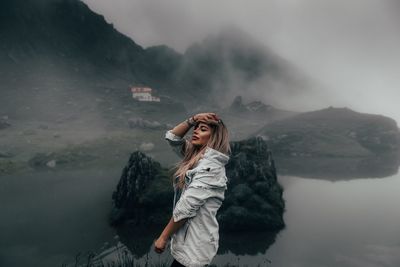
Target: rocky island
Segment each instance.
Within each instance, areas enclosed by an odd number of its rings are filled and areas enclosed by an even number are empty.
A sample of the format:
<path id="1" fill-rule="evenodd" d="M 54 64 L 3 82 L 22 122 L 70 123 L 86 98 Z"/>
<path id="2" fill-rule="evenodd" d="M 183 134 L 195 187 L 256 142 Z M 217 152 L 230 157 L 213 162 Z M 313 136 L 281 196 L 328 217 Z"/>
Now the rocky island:
<path id="1" fill-rule="evenodd" d="M 274 155 L 280 174 L 310 177 L 334 180 L 373 177 L 385 177 L 397 173 L 400 162 L 400 132 L 395 120 L 381 115 L 361 113 L 347 108 L 338 108 L 330 107 L 324 109 L 303 113 L 268 124 L 250 136 L 259 136 L 267 142 Z"/>
<path id="2" fill-rule="evenodd" d="M 297 156 L 316 156 L 339 157 L 348 157 L 371 156 L 375 154 L 379 154 L 395 152 L 400 149 L 400 133 L 396 121 L 388 117 L 380 115 L 360 113 L 347 108 L 338 108 L 330 107 L 325 109 L 303 113 L 289 118 L 277 121 L 267 125 L 253 135 L 262 136 L 270 146 L 274 155 Z"/>
<path id="3" fill-rule="evenodd" d="M 228 189 L 225 194 L 225 200 L 218 213 L 217 218 L 223 231 L 246 231 L 253 230 L 258 231 L 262 230 L 267 231 L 278 230 L 284 227 L 283 215 L 284 209 L 284 202 L 282 196 L 283 188 L 278 184 L 274 161 L 266 143 L 262 138 L 253 138 L 231 143 L 232 151 L 230 160 L 226 167 L 228 182 Z M 114 226 L 127 221 L 136 225 L 163 225 L 168 221 L 172 213 L 172 202 L 173 190 L 169 171 L 151 158 L 136 150 L 131 156 L 128 163 L 124 168 L 118 186 L 112 197 L 114 206 L 109 219 Z"/>

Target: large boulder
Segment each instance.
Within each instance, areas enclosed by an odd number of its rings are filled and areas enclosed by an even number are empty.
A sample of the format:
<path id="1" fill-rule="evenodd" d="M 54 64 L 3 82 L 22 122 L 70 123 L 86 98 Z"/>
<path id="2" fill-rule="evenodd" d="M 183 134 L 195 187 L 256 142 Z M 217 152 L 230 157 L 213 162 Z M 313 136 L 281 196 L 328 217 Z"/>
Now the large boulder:
<path id="1" fill-rule="evenodd" d="M 165 223 L 172 211 L 173 195 L 173 188 L 168 175 L 168 170 L 162 168 L 160 164 L 140 151 L 134 151 L 131 155 L 127 164 L 124 168 L 116 190 L 112 195 L 113 203 L 113 207 L 110 216 L 110 221 L 112 225 L 117 225 L 127 220 L 136 225 L 152 225 Z"/>
<path id="2" fill-rule="evenodd" d="M 222 230 L 234 231 L 262 230 L 275 230 L 283 228 L 284 224 L 283 218 L 284 206 L 284 202 L 282 196 L 283 188 L 278 184 L 274 161 L 265 141 L 258 137 L 231 143 L 232 152 L 230 160 L 226 167 L 227 176 L 229 181 L 228 190 L 225 195 L 226 197 L 221 208 L 217 214 L 217 218 L 220 223 Z"/>
<path id="3" fill-rule="evenodd" d="M 232 231 L 245 230 L 277 230 L 284 226 L 283 218 L 284 204 L 282 197 L 282 187 L 278 184 L 274 162 L 265 141 L 259 137 L 232 143 L 232 152 L 230 161 L 226 167 L 228 181 L 228 191 L 224 194 L 226 198 L 217 215 L 222 230 Z M 137 151 L 131 155 L 128 163 L 124 168 L 116 190 L 113 194 L 113 207 L 110 218 L 112 224 L 116 225 L 127 220 L 136 225 L 149 225 L 166 224 L 172 213 L 173 189 L 169 173 L 167 169 L 162 168 L 160 164 L 141 152 Z"/>

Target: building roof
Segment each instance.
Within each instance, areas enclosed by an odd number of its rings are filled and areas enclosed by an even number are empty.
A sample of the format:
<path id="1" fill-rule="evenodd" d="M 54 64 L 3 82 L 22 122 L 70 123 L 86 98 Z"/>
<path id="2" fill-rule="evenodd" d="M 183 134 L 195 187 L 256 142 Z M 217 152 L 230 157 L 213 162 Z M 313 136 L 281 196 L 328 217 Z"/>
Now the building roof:
<path id="1" fill-rule="evenodd" d="M 131 92 L 134 93 L 150 93 L 152 92 L 152 88 L 148 87 L 131 87 Z"/>

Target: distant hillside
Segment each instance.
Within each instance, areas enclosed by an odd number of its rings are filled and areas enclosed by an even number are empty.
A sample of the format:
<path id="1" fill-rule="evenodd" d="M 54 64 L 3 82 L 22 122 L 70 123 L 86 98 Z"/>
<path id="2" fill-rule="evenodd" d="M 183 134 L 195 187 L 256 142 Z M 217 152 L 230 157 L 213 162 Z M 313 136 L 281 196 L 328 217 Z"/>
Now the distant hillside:
<path id="1" fill-rule="evenodd" d="M 78 117 L 90 113 L 109 115 L 113 110 L 121 113 L 128 110 L 121 106 L 134 106 L 135 102 L 130 98 L 129 85 L 147 85 L 158 89 L 158 93 L 162 94 L 166 87 L 174 88 L 172 82 L 174 70 L 179 66 L 182 56 L 166 46 L 152 47 L 145 50 L 129 38 L 115 30 L 112 24 L 107 23 L 102 16 L 94 13 L 83 2 L 76 0 L 3 0 L 0 4 L 0 46 L 0 66 L 2 83 L 0 94 L 0 113 L 7 115 L 12 119 L 23 119 L 56 120 L 60 118 Z M 137 113 L 138 109 L 130 111 Z"/>
<path id="2" fill-rule="evenodd" d="M 3 0 L 0 4 L 1 15 L 0 20 L 1 34 L 0 38 L 2 49 L 0 53 L 2 60 L 2 65 L 21 67 L 22 63 L 36 62 L 41 64 L 47 61 L 51 64 L 65 64 L 75 73 L 76 68 L 86 74 L 97 71 L 107 72 L 111 71 L 112 74 L 128 80 L 133 79 L 138 82 L 148 82 L 155 80 L 166 82 L 171 75 L 171 70 L 175 69 L 179 64 L 180 55 L 169 48 L 163 47 L 144 49 L 129 38 L 115 30 L 112 24 L 107 23 L 102 16 L 93 12 L 82 2 L 78 0 Z M 24 65 L 28 69 L 33 67 Z"/>
<path id="3" fill-rule="evenodd" d="M 273 152 L 275 155 L 308 157 L 319 156 L 344 157 L 361 157 L 400 151 L 400 134 L 395 120 L 381 115 L 376 115 L 360 113 L 351 110 L 347 108 L 335 108 L 331 107 L 324 109 L 300 114 L 289 118 L 274 122 L 265 126 L 254 134 L 263 136 L 269 143 Z"/>
<path id="4" fill-rule="evenodd" d="M 246 34 L 237 29 L 226 29 L 216 36 L 211 36 L 202 43 L 193 45 L 182 55 L 165 46 L 157 46 L 144 49 L 129 38 L 119 32 L 101 16 L 91 11 L 86 4 L 78 0 L 2 0 L 0 5 L 0 76 L 2 81 L 0 93 L 0 113 L 14 119 L 31 119 L 54 120 L 60 117 L 75 117 L 92 112 L 106 116 L 115 111 L 108 119 L 114 119 L 119 114 L 126 112 L 147 115 L 138 108 L 129 110 L 133 104 L 129 99 L 129 85 L 144 85 L 156 88 L 158 94 L 168 99 L 183 103 L 188 108 L 192 108 L 199 104 L 221 104 L 221 98 L 215 95 L 226 95 L 234 87 L 244 90 L 263 77 L 267 76 L 299 91 L 306 90 L 311 81 L 278 56 L 249 38 Z M 171 108 L 155 105 L 155 113 L 163 114 Z"/>

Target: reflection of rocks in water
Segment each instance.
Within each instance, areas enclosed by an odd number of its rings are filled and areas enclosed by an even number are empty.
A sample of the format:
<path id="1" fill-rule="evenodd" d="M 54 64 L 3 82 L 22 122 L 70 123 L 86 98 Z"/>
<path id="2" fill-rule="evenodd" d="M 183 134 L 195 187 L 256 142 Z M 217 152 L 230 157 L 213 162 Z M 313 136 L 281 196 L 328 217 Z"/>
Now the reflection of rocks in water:
<path id="1" fill-rule="evenodd" d="M 381 178 L 397 174 L 400 163 L 400 158 L 398 154 L 387 154 L 373 157 L 353 157 L 355 158 L 348 157 L 344 158 L 334 157 L 317 158 L 307 157 L 275 157 L 277 172 L 280 175 L 286 175 L 316 178 L 327 180 L 342 180 L 356 178 Z"/>
<path id="2" fill-rule="evenodd" d="M 263 253 L 276 241 L 276 236 L 279 231 L 275 232 L 240 232 L 228 234 L 229 233 L 224 233 L 220 234 L 220 242 L 218 252 L 218 254 L 222 254 L 230 252 L 236 255 L 255 255 L 259 253 Z"/>
<path id="3" fill-rule="evenodd" d="M 152 247 L 154 240 L 158 238 L 159 234 L 162 232 L 163 228 L 162 226 L 154 227 L 142 226 L 138 226 L 132 223 L 127 223 L 117 227 L 117 232 L 120 238 L 120 240 L 130 251 L 134 256 L 138 258 L 142 257 L 148 253 L 150 247 Z"/>
<path id="4" fill-rule="evenodd" d="M 264 253 L 275 241 L 279 231 L 273 232 L 265 232 L 262 231 L 258 232 L 241 232 L 229 233 L 221 232 L 220 236 L 218 254 L 224 254 L 230 252 L 236 255 L 255 255 L 259 253 Z M 127 223 L 117 227 L 117 233 L 120 237 L 120 241 L 126 246 L 135 257 L 139 258 L 149 253 L 149 248 L 152 248 L 155 240 L 163 230 L 163 226 L 154 227 L 138 226 L 132 223 Z"/>

